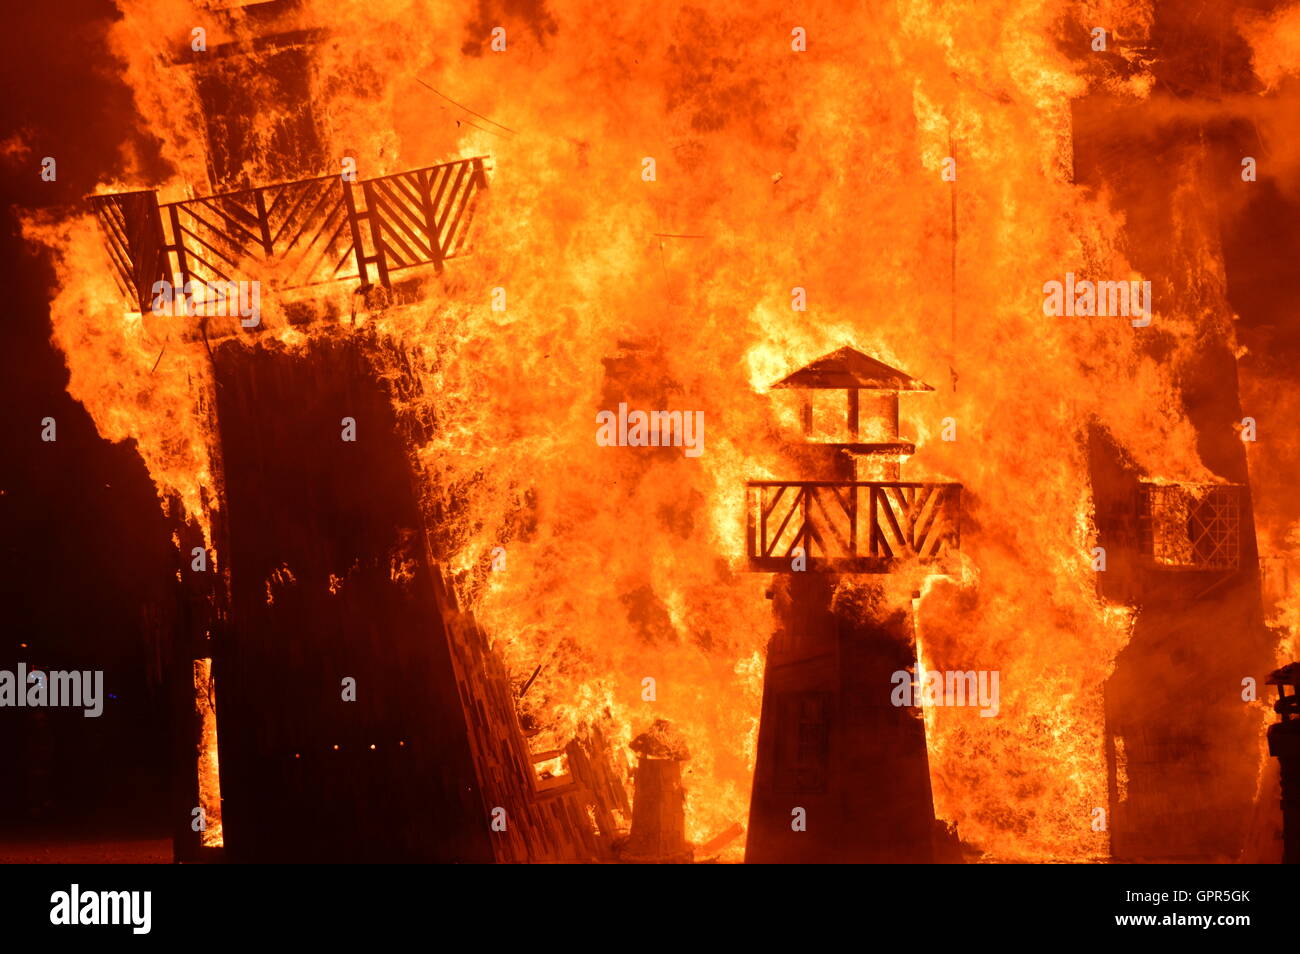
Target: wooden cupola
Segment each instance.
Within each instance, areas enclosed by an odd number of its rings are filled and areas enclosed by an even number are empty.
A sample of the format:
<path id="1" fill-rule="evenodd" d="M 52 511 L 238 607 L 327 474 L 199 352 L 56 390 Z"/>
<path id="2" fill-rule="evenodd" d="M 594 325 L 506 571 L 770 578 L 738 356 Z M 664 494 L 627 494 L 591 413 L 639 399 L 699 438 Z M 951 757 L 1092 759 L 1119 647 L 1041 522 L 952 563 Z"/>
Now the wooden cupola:
<path id="1" fill-rule="evenodd" d="M 899 437 L 899 393 L 903 391 L 933 391 L 932 387 L 847 345 L 818 359 L 774 384 L 773 389 L 794 389 L 801 392 L 800 413 L 805 444 L 827 448 L 822 454 L 798 454 L 819 473 L 808 475 L 816 479 L 898 479 L 902 459 L 915 452 L 915 445 Z M 844 391 L 843 399 L 825 392 Z"/>

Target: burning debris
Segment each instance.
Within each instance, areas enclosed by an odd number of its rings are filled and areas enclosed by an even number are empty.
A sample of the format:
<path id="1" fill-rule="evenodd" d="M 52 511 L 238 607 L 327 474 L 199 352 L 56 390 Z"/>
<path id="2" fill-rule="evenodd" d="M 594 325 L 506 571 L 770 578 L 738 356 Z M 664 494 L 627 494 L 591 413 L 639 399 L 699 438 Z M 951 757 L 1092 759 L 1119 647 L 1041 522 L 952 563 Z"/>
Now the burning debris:
<path id="1" fill-rule="evenodd" d="M 636 795 L 634 800 L 630 838 L 620 853 L 621 860 L 642 863 L 684 863 L 692 860 L 692 850 L 685 837 L 685 811 L 686 795 L 682 784 L 681 764 L 691 758 L 684 738 L 666 720 L 657 719 L 649 730 L 633 739 L 628 748 L 640 756 L 635 772 Z"/>

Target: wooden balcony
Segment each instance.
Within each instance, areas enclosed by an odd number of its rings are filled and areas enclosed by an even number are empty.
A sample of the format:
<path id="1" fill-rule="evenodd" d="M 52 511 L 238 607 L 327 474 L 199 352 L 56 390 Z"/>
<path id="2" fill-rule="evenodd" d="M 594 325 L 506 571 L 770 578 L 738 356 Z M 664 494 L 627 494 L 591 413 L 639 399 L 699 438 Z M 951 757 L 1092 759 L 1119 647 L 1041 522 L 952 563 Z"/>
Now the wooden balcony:
<path id="1" fill-rule="evenodd" d="M 747 552 L 752 570 L 775 572 L 792 572 L 797 548 L 803 548 L 808 572 L 885 573 L 899 562 L 910 560 L 931 561 L 959 545 L 960 483 L 888 482 L 752 481 L 747 484 Z"/>
<path id="2" fill-rule="evenodd" d="M 262 281 L 273 287 L 296 288 L 354 279 L 364 288 L 376 283 L 388 287 L 391 273 L 423 264 L 440 267 L 444 261 L 464 253 L 478 195 L 488 185 L 482 156 L 351 183 L 334 175 L 160 204 L 154 191 L 93 196 L 89 199 L 101 226 L 119 285 L 134 310 L 149 310 L 155 281 L 210 282 Z"/>

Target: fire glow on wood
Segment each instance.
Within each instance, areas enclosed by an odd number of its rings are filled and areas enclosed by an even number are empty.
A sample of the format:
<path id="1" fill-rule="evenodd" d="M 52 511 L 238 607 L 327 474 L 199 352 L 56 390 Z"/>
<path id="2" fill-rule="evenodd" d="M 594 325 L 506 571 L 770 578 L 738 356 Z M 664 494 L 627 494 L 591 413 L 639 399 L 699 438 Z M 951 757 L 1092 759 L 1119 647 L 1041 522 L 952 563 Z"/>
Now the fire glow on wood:
<path id="1" fill-rule="evenodd" d="M 108 37 L 133 101 L 117 122 L 157 142 L 157 161 L 133 155 L 74 212 L 28 220 L 26 238 L 52 249 L 59 283 L 50 314 L 73 394 L 109 441 L 134 441 L 173 528 L 178 594 L 166 669 L 191 784 L 175 797 L 178 859 L 294 860 L 735 862 L 1202 861 L 1279 855 L 1278 769 L 1264 742 L 1272 704 L 1253 689 L 1296 653 L 1297 593 L 1260 564 L 1300 569 L 1300 506 L 1281 493 L 1300 446 L 1270 410 L 1300 337 L 1234 286 L 1246 206 L 1300 163 L 1265 134 L 1294 90 L 1300 13 L 1204 13 L 1153 1 L 932 3 L 694 6 L 648 9 L 583 0 L 522 4 L 357 0 L 123 0 Z"/>

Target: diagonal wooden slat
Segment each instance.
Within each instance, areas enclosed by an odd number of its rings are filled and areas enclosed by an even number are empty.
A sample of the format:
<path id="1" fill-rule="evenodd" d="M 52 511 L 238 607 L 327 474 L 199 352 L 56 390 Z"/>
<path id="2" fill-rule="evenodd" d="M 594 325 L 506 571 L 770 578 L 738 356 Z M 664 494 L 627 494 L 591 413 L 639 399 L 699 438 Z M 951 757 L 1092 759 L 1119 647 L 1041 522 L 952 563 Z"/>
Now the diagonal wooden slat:
<path id="1" fill-rule="evenodd" d="M 802 542 L 805 556 L 810 561 L 819 557 L 826 556 L 829 552 L 822 535 L 812 520 L 806 520 L 786 554 L 787 558 L 793 556 L 793 549 Z M 817 544 L 820 548 L 820 553 L 814 548 L 813 543 Z"/>
<path id="2" fill-rule="evenodd" d="M 224 259 L 232 268 L 236 265 L 238 260 L 225 253 L 220 249 L 207 243 L 184 226 L 182 226 L 182 233 L 193 238 L 199 247 L 212 252 Z M 198 256 L 198 249 L 194 248 L 190 243 L 186 243 L 186 250 L 188 255 L 193 256 Z"/>
<path id="3" fill-rule="evenodd" d="M 208 249 L 215 252 L 233 264 L 237 258 L 249 258 L 260 257 L 261 239 L 256 237 L 252 245 L 242 243 L 209 222 L 191 208 L 186 208 L 182 205 L 177 208 L 185 218 L 192 220 L 188 225 L 182 220 L 182 228 L 196 242 Z M 207 235 L 201 235 L 194 229 L 194 223 L 203 228 Z M 225 253 L 214 243 L 221 242 L 227 247 Z M 185 243 L 187 251 L 190 247 L 190 243 Z"/>
<path id="4" fill-rule="evenodd" d="M 466 184 L 461 193 L 456 213 L 449 225 L 439 230 L 439 236 L 442 250 L 445 257 L 450 257 L 450 252 L 469 203 L 473 194 L 473 176 Z"/>
<path id="5" fill-rule="evenodd" d="M 229 227 L 239 230 L 255 245 L 260 246 L 262 240 L 259 228 L 260 217 L 255 212 L 246 216 L 246 222 L 242 222 L 235 217 L 227 213 L 226 209 L 245 211 L 236 203 L 230 203 L 223 208 L 211 200 L 198 199 L 180 203 L 181 207 L 184 211 L 212 228 L 214 232 L 225 233 L 226 229 L 211 225 L 198 215 L 198 208 L 207 209 L 222 219 Z"/>
<path id="6" fill-rule="evenodd" d="M 147 190 L 138 192 L 93 196 L 89 200 L 109 252 L 109 258 L 116 272 L 119 287 L 124 285 L 132 307 L 144 311 L 148 305 L 154 282 L 163 277 L 165 272 L 162 227 L 155 193 Z"/>
<path id="7" fill-rule="evenodd" d="M 336 264 L 333 270 L 333 274 L 337 275 L 347 261 L 353 257 L 354 247 L 349 242 L 349 245 Z"/>
<path id="8" fill-rule="evenodd" d="M 188 254 L 190 259 L 197 262 L 203 266 L 211 275 L 205 276 L 200 275 L 191 268 L 190 274 L 202 281 L 211 281 L 213 277 L 219 278 L 224 281 L 233 281 L 234 279 L 222 272 L 213 265 L 202 258 L 196 253 L 192 251 Z"/>
<path id="9" fill-rule="evenodd" d="M 401 193 L 405 202 L 417 209 L 422 208 L 423 202 L 422 190 L 423 186 L 418 173 L 402 173 L 389 177 L 386 181 L 393 187 Z"/>
<path id="10" fill-rule="evenodd" d="M 771 546 L 766 555 L 770 555 L 784 534 L 785 530 L 791 519 L 801 508 L 806 491 L 802 489 L 796 491 L 790 507 L 775 534 L 771 535 Z M 800 536 L 800 532 L 795 532 L 796 539 Z"/>
<path id="11" fill-rule="evenodd" d="M 777 492 L 773 498 L 771 503 L 765 507 L 763 514 L 765 521 L 775 509 L 789 485 L 781 485 L 777 487 Z M 764 493 L 769 488 L 763 488 Z"/>
<path id="12" fill-rule="evenodd" d="M 295 284 L 309 284 L 319 280 L 332 280 L 338 274 L 343 262 L 353 253 L 348 222 L 340 203 L 331 215 L 335 222 L 334 228 L 327 237 L 315 238 L 308 245 L 298 261 L 299 267 L 307 261 L 313 249 L 318 249 L 316 256 L 306 268 L 301 270 L 301 277 Z M 320 279 L 321 266 L 326 263 L 326 256 L 332 257 L 342 249 L 341 260 Z M 329 218 L 322 223 L 322 231 L 328 226 Z"/>
<path id="13" fill-rule="evenodd" d="M 278 254 L 280 261 L 289 263 L 290 270 L 296 274 L 303 263 L 315 253 L 318 262 L 323 251 L 317 248 L 323 240 L 328 243 L 336 241 L 337 232 L 346 222 L 341 195 L 323 214 L 320 209 L 331 200 L 328 191 L 317 196 L 311 212 L 293 224 L 292 232 L 286 232 L 278 242 Z"/>
<path id="14" fill-rule="evenodd" d="M 458 256 L 463 252 L 469 243 L 471 226 L 472 226 L 479 202 L 480 194 L 476 191 L 471 197 L 466 207 L 464 216 L 455 234 L 449 239 L 445 257 L 450 258 Z"/>
<path id="15" fill-rule="evenodd" d="M 197 198 L 185 201 L 190 204 L 200 204 L 210 209 L 222 217 L 255 231 L 262 217 L 256 205 L 256 195 L 259 190 L 252 189 L 244 191 Z"/>
<path id="16" fill-rule="evenodd" d="M 296 222 L 296 217 L 305 204 L 311 204 L 315 200 L 311 212 L 305 214 L 304 218 L 307 224 L 314 219 L 322 204 L 328 201 L 328 190 L 312 188 L 312 184 L 303 183 L 302 188 L 296 189 L 297 197 L 284 213 L 278 227 L 274 227 L 275 206 L 268 210 L 268 216 L 273 220 L 273 243 L 278 245 L 284 240 L 286 232 L 293 228 L 292 236 L 289 245 L 293 246 L 304 230 L 302 221 Z M 280 194 L 287 193 L 291 190 L 287 189 Z"/>
<path id="17" fill-rule="evenodd" d="M 427 233 L 427 227 L 424 221 L 421 207 L 418 201 L 410 202 L 397 184 L 400 177 L 391 177 L 384 179 L 377 179 L 374 184 L 386 200 L 385 204 L 395 224 L 402 227 L 411 234 Z"/>
<path id="18" fill-rule="evenodd" d="M 96 214 L 106 238 L 105 246 L 115 267 L 115 277 L 129 285 L 133 283 L 134 278 L 130 255 L 130 246 L 123 227 L 118 221 L 113 207 L 105 205 L 102 210 L 97 207 Z"/>
<path id="19" fill-rule="evenodd" d="M 885 525 L 892 533 L 891 543 L 895 554 L 908 552 L 911 548 L 908 535 L 900 524 L 894 503 L 887 490 L 881 497 L 884 503 L 883 512 L 885 519 Z"/>
<path id="20" fill-rule="evenodd" d="M 301 254 L 305 256 L 320 243 L 327 229 L 331 231 L 327 242 L 337 241 L 337 233 L 348 224 L 341 196 L 335 199 L 333 205 L 323 214 L 319 213 L 320 205 L 330 199 L 329 195 L 325 193 L 314 208 L 309 218 L 305 220 L 284 248 L 284 256 L 293 253 L 313 223 L 319 222 L 315 232 L 303 244 Z"/>
<path id="21" fill-rule="evenodd" d="M 930 488 L 926 491 L 917 492 L 917 502 L 914 506 L 915 513 L 912 521 L 914 545 L 914 549 L 922 556 L 932 555 L 941 541 L 943 534 L 942 520 L 940 518 L 944 493 L 942 488 Z"/>
<path id="22" fill-rule="evenodd" d="M 440 237 L 446 234 L 446 224 L 465 177 L 466 169 L 465 164 L 460 164 L 456 169 L 454 179 L 446 196 L 446 200 L 436 222 L 436 232 Z"/>
<path id="23" fill-rule="evenodd" d="M 110 242 L 120 244 L 124 252 L 129 249 L 126 223 L 119 205 L 113 202 L 95 203 L 94 210 Z"/>
<path id="24" fill-rule="evenodd" d="M 378 244 L 379 254 L 385 259 L 387 268 L 391 270 L 410 266 L 419 261 L 419 255 L 408 246 L 399 231 L 386 225 L 385 202 L 377 196 L 371 206 L 372 222 L 376 224 L 378 232 Z"/>
<path id="25" fill-rule="evenodd" d="M 444 196 L 453 176 L 453 166 L 447 166 L 435 171 L 437 182 L 437 189 L 432 198 L 431 205 L 433 216 L 431 223 L 432 230 L 437 231 L 437 218 L 441 210 Z"/>
<path id="26" fill-rule="evenodd" d="M 832 536 L 840 545 L 840 552 L 847 557 L 851 555 L 848 541 L 845 535 L 841 533 L 836 524 L 836 520 L 832 516 L 826 505 L 825 495 L 821 493 L 811 493 L 812 499 L 822 514 L 825 520 L 825 525 L 830 531 Z M 812 518 L 812 509 L 810 506 L 810 516 L 809 523 L 816 526 L 816 522 Z M 829 489 L 835 494 L 835 487 Z"/>
<path id="27" fill-rule="evenodd" d="M 408 260 L 413 263 L 419 261 L 429 261 L 432 253 L 429 246 L 421 241 L 422 237 L 417 227 L 410 226 L 403 221 L 402 214 L 410 216 L 411 212 L 399 203 L 391 194 L 385 183 L 377 182 L 377 189 L 386 197 L 376 206 L 376 211 L 385 227 L 385 238 L 395 240 L 399 242 Z"/>
<path id="28" fill-rule="evenodd" d="M 482 156 L 359 181 L 355 194 L 336 176 L 325 176 L 160 204 L 152 191 L 90 197 L 116 279 L 142 310 L 155 280 L 175 272 L 184 279 L 214 277 L 256 278 L 262 268 L 273 269 L 271 280 L 284 287 L 299 287 L 350 277 L 366 278 L 366 266 L 373 266 L 381 284 L 388 284 L 388 271 L 424 264 L 436 264 L 465 250 L 479 192 L 488 188 Z M 364 192 L 363 206 L 348 200 Z M 351 268 L 346 265 L 349 255 L 356 260 Z"/>

